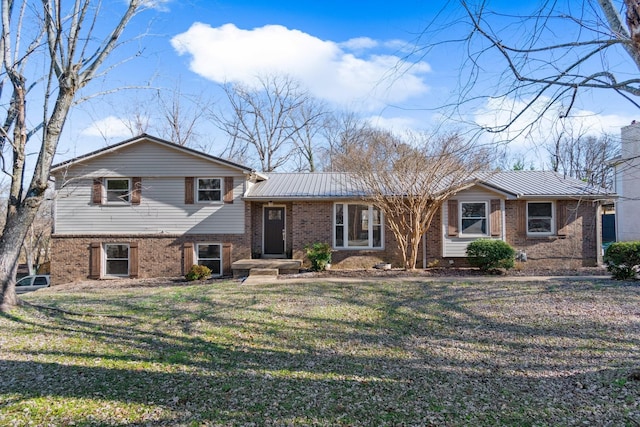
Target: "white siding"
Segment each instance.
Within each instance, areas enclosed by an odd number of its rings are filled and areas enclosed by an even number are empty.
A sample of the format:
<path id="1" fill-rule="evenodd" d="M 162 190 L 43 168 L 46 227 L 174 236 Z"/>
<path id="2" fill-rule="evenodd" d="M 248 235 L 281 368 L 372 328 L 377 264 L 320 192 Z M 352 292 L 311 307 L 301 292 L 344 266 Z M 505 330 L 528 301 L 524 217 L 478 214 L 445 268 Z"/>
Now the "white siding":
<path id="1" fill-rule="evenodd" d="M 477 239 L 479 237 L 454 237 L 448 236 L 448 205 L 446 201 L 442 208 L 442 215 L 441 232 L 443 236 L 443 257 L 466 257 L 466 249 L 469 243 Z M 505 222 L 504 211 L 504 198 L 496 193 L 476 187 L 460 192 L 452 198 L 458 201 L 473 202 L 487 202 L 487 219 L 490 215 L 490 201 L 493 199 L 501 199 L 501 207 L 502 215 L 501 226 L 502 224 L 501 237 L 504 233 L 504 226 Z M 489 224 L 487 228 L 488 235 L 484 238 L 498 238 L 490 236 L 491 232 L 490 227 L 493 225 Z"/>
<path id="2" fill-rule="evenodd" d="M 117 152 L 98 157 L 84 165 L 70 169 L 66 175 L 56 177 L 57 198 L 56 203 L 55 231 L 59 234 L 193 234 L 197 233 L 216 234 L 241 234 L 245 232 L 244 202 L 242 198 L 245 188 L 245 177 L 241 170 L 194 156 L 151 142 L 144 141 Z M 115 177 L 142 177 L 141 203 L 137 205 L 92 205 L 92 177 Z M 185 204 L 185 176 L 202 177 L 221 177 L 224 186 L 224 177 L 234 176 L 234 203 L 205 203 Z"/>

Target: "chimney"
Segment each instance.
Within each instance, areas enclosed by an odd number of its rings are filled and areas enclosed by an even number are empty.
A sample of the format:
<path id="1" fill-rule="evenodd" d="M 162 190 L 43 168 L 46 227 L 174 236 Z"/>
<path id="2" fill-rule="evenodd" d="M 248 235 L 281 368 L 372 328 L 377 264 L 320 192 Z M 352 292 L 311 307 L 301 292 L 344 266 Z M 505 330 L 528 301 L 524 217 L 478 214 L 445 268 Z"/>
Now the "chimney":
<path id="1" fill-rule="evenodd" d="M 640 156 L 640 122 L 633 120 L 631 124 L 627 126 L 621 128 L 621 159 L 626 159 L 634 157 Z"/>

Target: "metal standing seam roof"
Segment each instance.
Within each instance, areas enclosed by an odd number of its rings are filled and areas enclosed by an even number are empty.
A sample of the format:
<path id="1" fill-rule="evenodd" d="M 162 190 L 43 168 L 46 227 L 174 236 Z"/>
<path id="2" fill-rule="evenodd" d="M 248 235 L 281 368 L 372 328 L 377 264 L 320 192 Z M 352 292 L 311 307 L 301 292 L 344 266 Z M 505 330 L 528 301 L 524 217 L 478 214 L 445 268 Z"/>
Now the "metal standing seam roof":
<path id="1" fill-rule="evenodd" d="M 246 195 L 246 199 L 251 200 L 284 199 L 330 199 L 363 197 L 367 195 L 365 190 L 353 180 L 353 175 L 346 173 L 266 173 L 267 179 L 252 185 Z M 515 198 L 530 197 L 591 197 L 602 196 L 611 197 L 613 194 L 605 189 L 593 187 L 582 181 L 572 178 L 566 178 L 557 172 L 549 171 L 503 171 L 490 174 L 479 182 L 499 191 L 510 194 Z"/>
<path id="2" fill-rule="evenodd" d="M 486 185 L 512 194 L 518 197 L 541 197 L 546 196 L 569 197 L 587 197 L 604 196 L 611 197 L 613 193 L 603 188 L 593 186 L 587 183 L 577 179 L 565 176 L 557 172 L 551 171 L 502 171 L 489 176 L 482 182 Z"/>
<path id="3" fill-rule="evenodd" d="M 250 188 L 246 196 L 247 199 L 319 199 L 361 197 L 366 195 L 365 191 L 357 186 L 352 178 L 354 176 L 347 173 L 315 173 L 265 173 L 268 179 L 257 183 Z"/>

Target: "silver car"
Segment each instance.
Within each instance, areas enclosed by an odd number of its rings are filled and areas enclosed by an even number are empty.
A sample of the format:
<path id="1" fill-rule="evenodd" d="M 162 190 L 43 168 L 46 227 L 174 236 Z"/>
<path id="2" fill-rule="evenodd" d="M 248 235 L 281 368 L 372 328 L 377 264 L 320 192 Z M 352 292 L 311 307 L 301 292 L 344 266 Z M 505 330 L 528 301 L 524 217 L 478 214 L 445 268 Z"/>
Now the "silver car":
<path id="1" fill-rule="evenodd" d="M 16 293 L 20 294 L 37 290 L 43 288 L 50 286 L 50 275 L 30 275 L 24 277 L 20 279 L 16 282 Z"/>

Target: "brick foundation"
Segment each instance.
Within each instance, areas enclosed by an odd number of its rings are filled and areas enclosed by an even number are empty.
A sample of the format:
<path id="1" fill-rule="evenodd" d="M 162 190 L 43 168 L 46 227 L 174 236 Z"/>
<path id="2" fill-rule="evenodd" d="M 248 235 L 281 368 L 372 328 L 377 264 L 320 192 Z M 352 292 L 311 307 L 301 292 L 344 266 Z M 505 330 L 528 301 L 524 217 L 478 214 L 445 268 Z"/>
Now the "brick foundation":
<path id="1" fill-rule="evenodd" d="M 107 243 L 125 243 L 138 242 L 139 267 L 138 277 L 142 278 L 159 277 L 174 277 L 183 275 L 183 246 L 185 242 L 197 243 L 201 242 L 224 243 L 231 243 L 231 261 L 251 257 L 250 248 L 245 235 L 232 234 L 224 235 L 200 235 L 170 236 L 164 235 L 142 236 L 128 236 L 111 235 L 107 236 L 71 235 L 52 235 L 51 281 L 53 285 L 88 279 L 90 272 L 90 246 L 92 242 Z"/>

